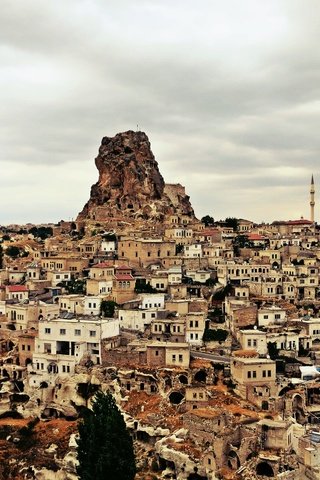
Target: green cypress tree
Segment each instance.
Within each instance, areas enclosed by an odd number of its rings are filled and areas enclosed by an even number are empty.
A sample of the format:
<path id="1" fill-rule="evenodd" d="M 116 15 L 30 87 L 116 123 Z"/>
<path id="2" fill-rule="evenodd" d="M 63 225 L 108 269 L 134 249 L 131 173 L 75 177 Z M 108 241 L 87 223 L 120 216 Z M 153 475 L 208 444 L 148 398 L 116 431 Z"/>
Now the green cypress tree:
<path id="1" fill-rule="evenodd" d="M 106 393 L 98 392 L 95 397 L 92 410 L 79 424 L 79 435 L 77 452 L 79 464 L 77 470 L 80 480 L 133 480 L 136 472 L 134 452 L 132 439 L 127 429 L 122 415 L 117 406 L 111 393 Z"/>

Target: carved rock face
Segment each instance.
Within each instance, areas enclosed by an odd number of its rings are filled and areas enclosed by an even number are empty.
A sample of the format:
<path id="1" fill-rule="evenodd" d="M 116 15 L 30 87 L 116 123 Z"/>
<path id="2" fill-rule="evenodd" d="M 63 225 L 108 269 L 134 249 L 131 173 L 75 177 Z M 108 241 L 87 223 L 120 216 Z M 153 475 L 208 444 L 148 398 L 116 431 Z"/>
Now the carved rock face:
<path id="1" fill-rule="evenodd" d="M 183 186 L 179 190 L 180 195 L 182 190 L 181 202 L 173 201 L 166 192 L 164 180 L 158 169 L 158 165 L 151 150 L 147 135 L 143 132 L 128 131 L 118 134 L 114 137 L 103 137 L 98 156 L 95 161 L 99 174 L 98 182 L 91 187 L 90 198 L 79 215 L 78 220 L 89 218 L 102 221 L 111 218 L 133 218 L 152 219 L 161 221 L 166 214 L 186 214 L 194 217 L 193 211 L 188 198 L 184 193 Z"/>

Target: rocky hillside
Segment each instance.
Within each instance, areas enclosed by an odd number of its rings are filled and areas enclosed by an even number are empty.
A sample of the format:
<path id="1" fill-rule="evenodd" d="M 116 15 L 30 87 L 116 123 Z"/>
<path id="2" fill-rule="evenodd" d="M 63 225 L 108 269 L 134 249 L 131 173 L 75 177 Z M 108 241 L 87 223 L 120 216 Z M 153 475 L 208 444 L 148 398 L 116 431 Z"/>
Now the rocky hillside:
<path id="1" fill-rule="evenodd" d="M 166 185 L 158 168 L 158 164 L 151 150 L 149 139 L 144 132 L 127 131 L 123 133 L 119 133 L 113 137 L 103 137 L 98 156 L 94 160 L 99 173 L 99 178 L 97 183 L 91 187 L 90 198 L 78 216 L 78 221 L 89 219 L 103 222 L 112 219 L 135 219 L 163 221 L 167 214 L 186 215 L 193 218 L 194 212 L 187 195 L 181 185 Z"/>

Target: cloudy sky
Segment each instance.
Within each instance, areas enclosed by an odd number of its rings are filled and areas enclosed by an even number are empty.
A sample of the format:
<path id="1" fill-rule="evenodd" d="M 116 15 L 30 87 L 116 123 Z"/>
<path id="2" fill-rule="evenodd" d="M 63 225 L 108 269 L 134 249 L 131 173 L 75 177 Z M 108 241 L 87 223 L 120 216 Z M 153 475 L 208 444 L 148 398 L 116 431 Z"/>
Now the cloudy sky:
<path id="1" fill-rule="evenodd" d="M 2 0 L 0 19 L 0 137 L 1 193 L 0 224 L 67 220 L 75 218 L 89 197 L 90 186 L 97 181 L 98 175 L 94 162 L 102 137 L 138 127 L 148 135 L 161 172 L 167 183 L 183 183 L 198 217 L 208 214 L 217 219 L 233 216 L 260 221 L 309 217 L 309 189 L 311 173 L 316 177 L 316 220 L 320 220 L 319 130 L 320 120 L 320 95 L 319 0 L 53 0 Z"/>

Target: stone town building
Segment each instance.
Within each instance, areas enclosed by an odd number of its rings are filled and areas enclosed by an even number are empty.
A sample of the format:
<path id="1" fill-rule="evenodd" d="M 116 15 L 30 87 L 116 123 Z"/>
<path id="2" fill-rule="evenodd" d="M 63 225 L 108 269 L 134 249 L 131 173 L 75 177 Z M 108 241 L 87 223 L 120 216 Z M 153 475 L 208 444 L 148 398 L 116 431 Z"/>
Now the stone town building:
<path id="1" fill-rule="evenodd" d="M 72 272 L 72 274 L 76 276 L 82 273 L 82 271 L 88 267 L 89 263 L 89 259 L 78 256 L 74 256 L 69 254 L 64 255 L 66 256 L 55 256 L 43 258 L 40 261 L 41 267 L 48 271 L 54 271 L 63 270 Z"/>
<path id="2" fill-rule="evenodd" d="M 30 302 L 11 303 L 7 303 L 6 308 L 6 315 L 8 322 L 12 324 L 16 330 L 23 330 L 27 328 L 37 328 L 39 320 L 52 316 L 58 315 L 59 311 L 59 306 L 54 303 L 47 303 L 40 301 L 28 301 Z"/>
<path id="3" fill-rule="evenodd" d="M 209 398 L 207 390 L 202 385 L 201 387 L 197 386 L 187 386 L 185 392 L 186 409 L 188 410 L 193 409 L 205 407 L 208 405 L 208 400 Z"/>
<path id="4" fill-rule="evenodd" d="M 203 312 L 197 312 L 191 313 L 189 312 L 186 316 L 186 341 L 191 345 L 196 345 L 200 346 L 203 342 L 203 336 L 205 328 L 205 316 Z"/>
<path id="5" fill-rule="evenodd" d="M 232 381 L 236 383 L 235 391 L 243 398 L 252 402 L 259 406 L 260 408 L 267 409 L 269 408 L 269 399 L 277 394 L 276 379 L 276 364 L 273 360 L 265 358 L 259 358 L 233 357 L 230 364 Z"/>
<path id="6" fill-rule="evenodd" d="M 115 347 L 118 343 L 117 339 L 120 332 L 118 319 L 93 319 L 89 317 L 77 318 L 69 318 L 71 314 L 67 314 L 66 318 L 58 318 L 50 320 L 43 320 L 39 322 L 39 334 L 35 344 L 35 352 L 32 359 L 32 366 L 29 366 L 36 375 L 30 375 L 30 379 L 31 385 L 39 385 L 41 381 L 53 379 L 52 375 L 72 375 L 75 371 L 75 365 L 79 363 L 84 356 L 89 356 L 94 363 L 101 364 L 101 353 L 102 340 L 114 338 Z"/>
<path id="7" fill-rule="evenodd" d="M 242 350 L 252 350 L 256 351 L 260 355 L 265 355 L 268 353 L 267 344 L 267 339 L 266 332 L 256 329 L 249 329 L 245 330 L 239 330 L 239 339 Z"/>
<path id="8" fill-rule="evenodd" d="M 138 331 L 143 333 L 147 327 L 152 323 L 150 322 L 155 322 L 165 316 L 166 312 L 165 310 L 155 309 L 147 309 L 143 310 L 139 308 L 133 309 L 118 309 L 118 315 L 121 328 Z M 151 328 L 151 335 L 152 333 L 152 326 Z"/>
<path id="9" fill-rule="evenodd" d="M 164 319 L 157 319 L 152 321 L 151 326 L 151 335 L 154 340 L 161 341 L 179 342 L 181 343 L 186 342 L 186 318 L 179 316 L 171 316 Z"/>
<path id="10" fill-rule="evenodd" d="M 175 253 L 176 245 L 175 241 L 165 241 L 159 238 L 147 239 L 120 239 L 118 246 L 118 255 L 119 259 L 129 261 L 133 265 L 138 265 L 146 267 L 156 261 L 161 263 L 164 258 L 174 257 Z"/>
<path id="11" fill-rule="evenodd" d="M 257 423 L 258 433 L 261 439 L 262 447 L 265 450 L 278 450 L 289 451 L 292 449 L 293 439 L 293 420 L 276 420 L 265 418 Z"/>
<path id="12" fill-rule="evenodd" d="M 266 327 L 270 325 L 283 325 L 286 323 L 287 319 L 286 310 L 280 308 L 273 305 L 274 306 L 260 308 L 258 312 L 258 323 L 259 327 Z"/>
<path id="13" fill-rule="evenodd" d="M 181 226 L 177 226 L 175 227 L 167 228 L 165 229 L 164 238 L 166 240 L 174 240 L 176 244 L 184 245 L 189 244 L 193 242 L 193 229 L 191 228 Z"/>
<path id="14" fill-rule="evenodd" d="M 32 363 L 32 356 L 34 352 L 35 348 L 35 342 L 37 335 L 37 331 L 28 331 L 25 333 L 19 332 L 18 341 L 18 351 L 19 365 L 26 366 Z"/>
<path id="15" fill-rule="evenodd" d="M 28 299 L 29 295 L 29 291 L 27 287 L 24 285 L 9 285 L 5 287 L 6 295 L 6 300 L 10 300 L 17 301 L 21 302 Z"/>
<path id="16" fill-rule="evenodd" d="M 147 344 L 147 362 L 148 366 L 159 367 L 171 367 L 188 368 L 190 361 L 190 347 L 188 343 L 158 342 L 157 341 Z"/>

